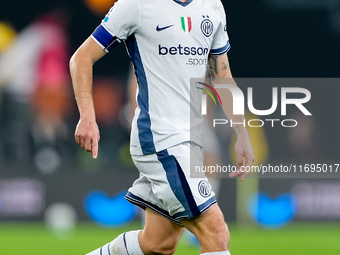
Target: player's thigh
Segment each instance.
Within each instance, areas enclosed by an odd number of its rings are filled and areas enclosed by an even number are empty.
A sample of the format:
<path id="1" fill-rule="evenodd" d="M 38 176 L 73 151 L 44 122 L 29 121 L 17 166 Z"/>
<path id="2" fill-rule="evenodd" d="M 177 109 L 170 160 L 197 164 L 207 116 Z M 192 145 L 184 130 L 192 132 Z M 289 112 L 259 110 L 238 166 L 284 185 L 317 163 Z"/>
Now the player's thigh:
<path id="1" fill-rule="evenodd" d="M 148 254 L 173 254 L 175 251 L 180 238 L 185 228 L 171 221 L 148 208 L 145 209 L 146 215 L 145 228 L 141 232 L 139 238 L 142 251 Z"/>

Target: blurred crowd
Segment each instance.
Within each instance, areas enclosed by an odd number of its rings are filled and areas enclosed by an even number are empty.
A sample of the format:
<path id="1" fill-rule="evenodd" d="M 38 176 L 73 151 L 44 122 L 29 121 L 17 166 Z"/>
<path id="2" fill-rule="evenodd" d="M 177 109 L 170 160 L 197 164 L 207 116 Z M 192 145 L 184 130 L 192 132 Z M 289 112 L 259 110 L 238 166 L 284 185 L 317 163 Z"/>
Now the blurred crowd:
<path id="1" fill-rule="evenodd" d="M 61 10 L 56 10 L 40 16 L 22 30 L 18 31 L 8 22 L 0 22 L 0 171 L 5 171 L 9 169 L 34 169 L 47 174 L 64 169 L 77 169 L 81 168 L 92 170 L 102 167 L 108 169 L 113 163 L 115 167 L 127 167 L 131 166 L 128 143 L 129 133 L 123 107 L 126 92 L 122 89 L 122 82 L 113 78 L 95 78 L 93 91 L 98 123 L 101 128 L 101 135 L 104 139 L 101 143 L 100 156 L 97 162 L 88 161 L 88 155 L 75 144 L 73 136 L 76 124 L 79 116 L 73 94 L 68 65 L 70 56 L 69 43 L 69 37 L 67 31 L 67 20 Z"/>

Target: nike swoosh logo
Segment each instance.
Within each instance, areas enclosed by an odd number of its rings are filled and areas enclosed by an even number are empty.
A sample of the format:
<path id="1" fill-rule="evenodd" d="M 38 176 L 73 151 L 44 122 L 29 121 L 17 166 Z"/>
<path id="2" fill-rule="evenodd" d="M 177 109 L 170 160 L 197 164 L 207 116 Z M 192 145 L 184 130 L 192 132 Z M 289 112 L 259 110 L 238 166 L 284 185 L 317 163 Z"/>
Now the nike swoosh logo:
<path id="1" fill-rule="evenodd" d="M 162 31 L 171 27 L 175 25 L 171 25 L 163 27 L 159 27 L 159 24 L 156 28 L 156 31 L 159 31 L 157 32 Z"/>

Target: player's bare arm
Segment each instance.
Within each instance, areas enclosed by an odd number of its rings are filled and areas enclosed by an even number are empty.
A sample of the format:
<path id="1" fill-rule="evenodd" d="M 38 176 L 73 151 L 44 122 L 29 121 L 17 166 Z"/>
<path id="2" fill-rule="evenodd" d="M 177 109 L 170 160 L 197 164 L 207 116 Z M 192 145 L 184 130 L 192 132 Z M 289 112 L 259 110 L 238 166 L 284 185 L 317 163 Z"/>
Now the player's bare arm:
<path id="1" fill-rule="evenodd" d="M 255 159 L 253 151 L 250 143 L 249 136 L 246 128 L 242 125 L 236 125 L 232 127 L 238 136 L 238 140 L 235 146 L 235 150 L 237 155 L 237 163 L 238 171 L 235 172 L 228 175 L 232 178 L 237 177 L 241 177 L 242 182 L 248 173 L 246 172 L 242 172 L 240 168 L 242 165 L 247 166 L 251 166 Z M 227 54 L 226 53 L 218 56 L 210 55 L 208 61 L 208 67 L 210 72 L 211 78 L 213 83 L 218 83 L 219 79 L 229 79 L 228 84 L 231 84 L 237 86 L 233 78 L 231 73 L 230 66 Z M 232 95 L 230 91 L 225 89 L 216 89 L 220 96 L 223 103 L 222 109 L 230 121 L 232 119 L 234 123 L 243 123 L 244 119 L 244 115 L 233 115 Z M 243 158 L 246 160 L 243 163 Z"/>
<path id="2" fill-rule="evenodd" d="M 98 154 L 98 143 L 100 138 L 98 126 L 96 122 L 92 93 L 92 67 L 95 62 L 105 55 L 105 53 L 102 49 L 92 38 L 88 38 L 73 55 L 70 61 L 70 71 L 72 79 L 73 87 L 78 107 L 80 114 L 80 118 L 75 133 L 75 141 L 83 148 L 92 153 L 93 158 L 97 158 Z"/>

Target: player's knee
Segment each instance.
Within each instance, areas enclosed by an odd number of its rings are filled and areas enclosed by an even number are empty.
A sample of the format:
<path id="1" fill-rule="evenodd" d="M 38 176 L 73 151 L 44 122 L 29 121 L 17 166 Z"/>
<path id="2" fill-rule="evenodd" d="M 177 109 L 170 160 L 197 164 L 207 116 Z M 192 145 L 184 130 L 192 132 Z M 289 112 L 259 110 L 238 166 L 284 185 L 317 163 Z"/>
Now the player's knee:
<path id="1" fill-rule="evenodd" d="M 230 238 L 230 234 L 226 223 L 225 222 L 223 214 L 219 210 L 215 209 L 215 211 L 211 211 L 208 218 L 208 214 L 204 216 L 205 218 L 203 224 L 199 224 L 194 227 L 194 232 L 198 238 L 202 245 L 209 245 L 213 243 L 221 249 L 228 249 Z"/>
<path id="2" fill-rule="evenodd" d="M 210 233 L 212 237 L 216 239 L 223 245 L 228 245 L 230 241 L 230 233 L 228 229 L 227 225 L 224 220 L 224 218 L 221 218 L 217 220 L 215 224 L 214 223 L 211 229 L 210 228 Z"/>
<path id="3" fill-rule="evenodd" d="M 211 242 L 215 243 L 215 245 L 221 249 L 228 250 L 230 239 L 230 233 L 227 227 L 226 223 L 221 221 L 220 223 L 216 222 L 216 225 L 213 227 L 209 229 L 209 236 L 206 236 L 207 240 L 211 240 Z"/>

